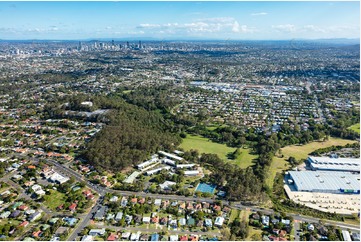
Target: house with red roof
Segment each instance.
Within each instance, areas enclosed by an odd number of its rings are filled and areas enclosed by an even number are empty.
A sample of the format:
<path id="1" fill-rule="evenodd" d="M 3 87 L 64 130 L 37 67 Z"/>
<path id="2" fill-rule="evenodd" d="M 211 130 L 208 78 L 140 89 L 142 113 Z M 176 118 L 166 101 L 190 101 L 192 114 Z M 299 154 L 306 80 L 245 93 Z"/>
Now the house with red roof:
<path id="1" fill-rule="evenodd" d="M 19 227 L 25 227 L 29 225 L 29 222 L 27 221 L 23 221 L 20 225 L 19 223 Z"/>
<path id="2" fill-rule="evenodd" d="M 72 203 L 69 207 L 69 210 L 73 212 L 76 210 L 77 204 L 76 203 Z"/>
<path id="3" fill-rule="evenodd" d="M 118 240 L 119 236 L 116 234 L 112 233 L 108 236 L 107 241 L 114 241 Z"/>

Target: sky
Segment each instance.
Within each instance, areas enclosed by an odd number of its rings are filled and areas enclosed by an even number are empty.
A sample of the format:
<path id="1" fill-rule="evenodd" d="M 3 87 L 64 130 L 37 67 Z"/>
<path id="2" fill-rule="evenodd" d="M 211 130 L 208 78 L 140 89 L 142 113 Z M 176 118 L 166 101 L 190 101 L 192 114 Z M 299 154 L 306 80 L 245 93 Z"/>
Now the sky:
<path id="1" fill-rule="evenodd" d="M 122 2 L 0 2 L 0 39 L 24 40 L 29 39 L 42 39 L 73 40 L 107 38 L 151 38 L 164 40 L 189 39 L 253 40 L 345 38 L 360 38 L 360 5 L 359 1 L 345 2 L 171 2 Z"/>

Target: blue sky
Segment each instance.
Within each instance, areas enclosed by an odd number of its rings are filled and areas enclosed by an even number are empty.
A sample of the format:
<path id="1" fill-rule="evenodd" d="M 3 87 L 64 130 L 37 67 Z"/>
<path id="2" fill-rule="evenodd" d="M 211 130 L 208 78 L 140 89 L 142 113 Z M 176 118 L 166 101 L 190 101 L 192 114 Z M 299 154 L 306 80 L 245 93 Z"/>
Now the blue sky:
<path id="1" fill-rule="evenodd" d="M 360 32 L 360 4 L 357 0 L 352 2 L 0 2 L 0 39 L 77 39 L 100 38 L 143 38 L 148 37 L 160 39 L 270 39 L 285 39 L 350 38 L 359 38 Z"/>

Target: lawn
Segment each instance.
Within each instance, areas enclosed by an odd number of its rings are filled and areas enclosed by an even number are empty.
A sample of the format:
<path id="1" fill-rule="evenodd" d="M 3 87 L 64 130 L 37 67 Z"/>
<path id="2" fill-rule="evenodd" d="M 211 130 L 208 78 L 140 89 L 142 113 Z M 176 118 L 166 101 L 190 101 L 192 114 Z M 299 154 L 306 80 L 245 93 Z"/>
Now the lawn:
<path id="1" fill-rule="evenodd" d="M 332 146 L 336 146 L 338 145 L 343 146 L 349 143 L 355 143 L 356 141 L 330 137 L 328 141 L 322 142 L 317 141 L 309 143 L 305 145 L 295 145 L 287 146 L 281 149 L 282 158 L 277 157 L 278 154 L 274 157 L 272 162 L 266 182 L 267 185 L 272 188 L 274 179 L 277 172 L 281 172 L 289 168 L 288 162 L 286 160 L 291 156 L 295 157 L 298 160 L 306 159 L 311 152 L 318 149 Z"/>
<path id="2" fill-rule="evenodd" d="M 235 219 L 239 217 L 240 213 L 240 210 L 236 209 L 232 209 L 231 212 L 229 219 L 229 220 L 228 224 L 232 223 Z"/>
<path id="3" fill-rule="evenodd" d="M 182 148 L 185 150 L 189 150 L 194 149 L 199 151 L 199 153 L 212 153 L 216 154 L 225 161 L 230 162 L 239 166 L 242 168 L 245 168 L 253 164 L 252 160 L 258 156 L 250 154 L 250 149 L 246 149 L 242 148 L 241 153 L 237 159 L 233 160 L 229 160 L 227 157 L 228 154 L 233 152 L 237 149 L 228 147 L 224 144 L 215 143 L 206 138 L 197 135 L 193 135 L 187 134 L 187 136 L 182 142 L 180 146 Z"/>
<path id="4" fill-rule="evenodd" d="M 360 123 L 356 123 L 358 124 L 355 124 L 349 127 L 348 129 L 352 130 L 358 133 L 359 135 L 360 133 Z"/>
<path id="5" fill-rule="evenodd" d="M 65 194 L 59 192 L 55 190 L 50 190 L 50 195 L 45 195 L 44 198 L 44 205 L 48 207 L 53 210 L 56 210 L 57 207 L 65 203 L 66 198 Z"/>

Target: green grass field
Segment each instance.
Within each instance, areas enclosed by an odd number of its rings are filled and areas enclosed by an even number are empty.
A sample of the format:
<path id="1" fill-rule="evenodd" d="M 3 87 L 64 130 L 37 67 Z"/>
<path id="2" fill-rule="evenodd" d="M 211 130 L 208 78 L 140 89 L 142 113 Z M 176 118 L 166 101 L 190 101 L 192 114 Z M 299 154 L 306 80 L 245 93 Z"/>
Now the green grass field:
<path id="1" fill-rule="evenodd" d="M 185 150 L 197 150 L 201 153 L 213 153 L 218 155 L 223 160 L 237 165 L 242 168 L 245 168 L 253 164 L 252 161 L 254 159 L 258 156 L 250 154 L 250 149 L 241 149 L 241 153 L 237 159 L 233 160 L 229 160 L 227 157 L 228 154 L 235 151 L 235 148 L 228 147 L 223 144 L 219 144 L 211 141 L 206 138 L 197 135 L 193 135 L 187 134 L 187 136 L 182 142 L 180 146 L 182 148 Z"/>
<path id="2" fill-rule="evenodd" d="M 229 220 L 228 224 L 232 223 L 236 218 L 239 218 L 240 212 L 240 210 L 236 209 L 232 209 L 231 212 L 229 219 Z"/>
<path id="3" fill-rule="evenodd" d="M 358 133 L 359 135 L 360 133 L 360 123 L 356 124 L 355 124 L 349 127 L 348 129 L 350 129 Z"/>
<path id="4" fill-rule="evenodd" d="M 327 147 L 340 145 L 343 146 L 349 143 L 355 143 L 356 141 L 330 137 L 328 141 L 322 142 L 317 141 L 304 145 L 295 145 L 287 146 L 281 149 L 281 151 L 284 157 L 282 158 L 275 156 L 271 165 L 268 177 L 265 183 L 272 188 L 273 184 L 273 181 L 275 177 L 277 172 L 281 172 L 289 168 L 288 162 L 286 160 L 291 156 L 295 157 L 297 160 L 306 159 L 309 153 L 318 149 Z"/>
<path id="5" fill-rule="evenodd" d="M 54 190 L 50 190 L 51 195 L 45 195 L 44 198 L 44 205 L 48 207 L 53 210 L 56 210 L 57 207 L 64 203 L 66 199 L 65 198 L 65 194 L 59 192 Z"/>

